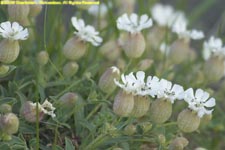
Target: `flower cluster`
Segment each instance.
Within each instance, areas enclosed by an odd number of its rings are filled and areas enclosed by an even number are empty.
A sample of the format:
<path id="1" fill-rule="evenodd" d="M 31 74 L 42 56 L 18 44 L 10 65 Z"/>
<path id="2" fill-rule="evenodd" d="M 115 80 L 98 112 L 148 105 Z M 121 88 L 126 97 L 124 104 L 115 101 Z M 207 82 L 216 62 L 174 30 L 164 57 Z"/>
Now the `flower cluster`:
<path id="1" fill-rule="evenodd" d="M 28 35 L 28 31 L 26 27 L 25 29 L 16 22 L 10 23 L 12 22 L 7 21 L 0 24 L 0 35 L 4 38 L 12 40 L 25 40 L 27 39 L 29 34 Z"/>
<path id="2" fill-rule="evenodd" d="M 131 33 L 137 33 L 144 29 L 148 28 L 152 26 L 152 19 L 148 17 L 149 16 L 145 14 L 141 16 L 140 15 L 140 19 L 137 14 L 133 13 L 129 16 L 127 14 L 123 14 L 122 16 L 117 19 L 117 27 L 118 29 L 127 31 Z"/>
<path id="3" fill-rule="evenodd" d="M 176 99 L 179 100 L 183 100 L 188 103 L 190 109 L 196 112 L 197 112 L 198 116 L 201 117 L 205 114 L 211 114 L 213 110 L 214 109 L 208 110 L 207 108 L 215 106 L 215 99 L 213 98 L 208 99 L 210 94 L 206 92 L 201 89 L 197 89 L 195 95 L 194 95 L 192 87 L 185 91 L 184 92 L 184 88 L 181 85 L 175 84 L 165 79 L 159 79 L 158 77 L 154 76 L 148 76 L 146 82 L 145 81 L 145 73 L 142 71 L 138 71 L 135 76 L 133 72 L 127 75 L 122 74 L 121 79 L 123 83 L 118 82 L 120 81 L 115 80 L 115 84 L 121 88 L 125 91 L 134 95 L 146 96 L 148 95 L 154 98 L 161 98 L 169 100 L 173 104 Z"/>
<path id="4" fill-rule="evenodd" d="M 90 42 L 95 46 L 97 46 L 101 44 L 102 40 L 102 38 L 98 36 L 99 34 L 100 33 L 96 31 L 94 27 L 89 25 L 85 26 L 85 24 L 83 20 L 82 19 L 78 19 L 75 17 L 73 17 L 71 18 L 72 24 L 75 28 L 77 31 L 74 32 L 78 37 L 85 41 Z"/>
<path id="5" fill-rule="evenodd" d="M 203 47 L 203 58 L 206 60 L 210 58 L 210 57 L 214 55 L 215 56 L 223 56 L 224 58 L 225 54 L 225 45 L 223 48 L 223 44 L 221 39 L 220 38 L 216 38 L 213 36 L 209 38 L 209 40 L 204 42 Z"/>

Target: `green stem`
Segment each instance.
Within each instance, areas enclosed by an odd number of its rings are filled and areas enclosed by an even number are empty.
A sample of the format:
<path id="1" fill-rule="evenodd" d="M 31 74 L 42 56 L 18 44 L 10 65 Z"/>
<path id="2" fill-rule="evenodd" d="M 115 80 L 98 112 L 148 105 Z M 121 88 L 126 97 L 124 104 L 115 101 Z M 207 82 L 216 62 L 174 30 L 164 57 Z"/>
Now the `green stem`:
<path id="1" fill-rule="evenodd" d="M 105 134 L 101 134 L 96 138 L 93 141 L 84 148 L 85 150 L 91 150 L 91 149 L 95 149 L 99 145 L 99 143 L 102 143 L 101 140 L 104 139 L 106 136 Z M 100 141 L 100 142 L 99 142 Z"/>
<path id="2" fill-rule="evenodd" d="M 36 150 L 39 150 L 40 145 L 39 144 L 40 141 L 39 136 L 39 105 L 38 107 L 39 102 L 40 101 L 36 100 Z"/>

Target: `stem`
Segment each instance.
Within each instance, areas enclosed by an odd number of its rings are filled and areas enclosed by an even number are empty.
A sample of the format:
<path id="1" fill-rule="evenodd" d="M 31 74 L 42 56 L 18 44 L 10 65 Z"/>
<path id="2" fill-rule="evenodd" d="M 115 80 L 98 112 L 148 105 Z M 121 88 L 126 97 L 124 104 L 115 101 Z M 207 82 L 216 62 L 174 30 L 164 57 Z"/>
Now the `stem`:
<path id="1" fill-rule="evenodd" d="M 94 139 L 90 144 L 86 146 L 85 150 L 94 149 L 99 145 L 99 141 L 100 141 L 105 138 L 107 136 L 104 134 L 100 134 L 96 139 L 95 137 L 95 141 Z M 101 143 L 102 142 L 100 142 L 100 143 Z"/>
<path id="2" fill-rule="evenodd" d="M 39 136 L 39 108 L 38 104 L 39 104 L 38 100 L 36 100 L 36 150 L 39 150 L 40 145 L 39 144 L 40 141 Z"/>
<path id="3" fill-rule="evenodd" d="M 102 104 L 100 102 L 88 115 L 86 118 L 88 120 L 92 115 L 96 113 L 99 108 L 100 108 Z"/>

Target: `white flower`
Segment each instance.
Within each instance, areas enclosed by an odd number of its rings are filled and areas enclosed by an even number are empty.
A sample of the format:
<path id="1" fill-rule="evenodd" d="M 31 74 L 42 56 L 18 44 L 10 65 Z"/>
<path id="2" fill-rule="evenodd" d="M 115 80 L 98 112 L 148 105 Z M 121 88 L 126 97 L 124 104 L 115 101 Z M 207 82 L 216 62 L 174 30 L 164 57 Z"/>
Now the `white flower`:
<path id="1" fill-rule="evenodd" d="M 203 47 L 203 57 L 205 60 L 209 59 L 212 54 L 215 55 L 225 55 L 225 48 L 221 47 L 223 46 L 222 40 L 219 38 L 215 38 L 213 35 L 209 40 L 204 42 Z"/>
<path id="2" fill-rule="evenodd" d="M 201 31 L 193 29 L 194 30 L 187 30 L 187 23 L 186 21 L 182 19 L 177 19 L 179 20 L 176 20 L 172 27 L 172 31 L 176 33 L 177 35 L 178 33 L 179 38 L 186 39 L 192 39 L 196 40 L 204 38 L 204 33 Z"/>
<path id="3" fill-rule="evenodd" d="M 188 107 L 194 111 L 196 111 L 199 117 L 201 117 L 206 114 L 211 114 L 213 110 L 213 109 L 208 110 L 209 108 L 214 107 L 216 103 L 214 98 L 210 98 L 209 100 L 209 93 L 204 91 L 201 89 L 197 89 L 194 96 L 194 94 L 193 90 L 194 89 L 190 88 L 186 90 L 183 95 L 183 99 L 187 102 L 189 106 Z"/>
<path id="4" fill-rule="evenodd" d="M 75 17 L 73 17 L 71 18 L 72 24 L 75 28 L 78 31 L 74 32 L 79 38 L 80 38 L 85 41 L 91 42 L 94 46 L 97 46 L 101 44 L 102 40 L 102 38 L 98 36 L 99 34 L 99 32 L 95 31 L 95 28 L 94 27 L 89 25 L 85 26 L 85 24 L 83 20 L 82 19 L 78 19 Z"/>
<path id="5" fill-rule="evenodd" d="M 120 83 L 116 80 L 114 80 L 115 84 L 124 90 L 129 93 L 131 93 L 135 95 L 143 95 L 143 93 L 145 89 L 145 80 L 144 82 L 145 77 L 145 73 L 142 71 L 138 71 L 136 74 L 136 78 L 133 73 L 132 71 L 130 74 L 126 75 L 122 74 L 121 77 L 123 83 L 122 84 Z"/>
<path id="6" fill-rule="evenodd" d="M 159 82 L 159 89 L 157 93 L 157 98 L 164 98 L 168 100 L 170 100 L 171 103 L 175 103 L 173 102 L 177 99 L 181 100 L 183 98 L 181 97 L 184 91 L 183 87 L 177 84 L 174 84 L 172 87 L 172 82 L 168 81 L 164 79 L 161 79 Z"/>
<path id="7" fill-rule="evenodd" d="M 157 23 L 160 26 L 169 26 L 170 22 L 171 22 L 171 18 L 174 14 L 174 10 L 173 7 L 172 7 L 169 5 L 164 5 L 157 3 L 159 4 L 155 4 L 152 8 L 151 11 L 152 17 Z"/>
<path id="8" fill-rule="evenodd" d="M 38 109 L 45 114 L 49 115 L 53 118 L 56 116 L 54 112 L 55 108 L 50 102 L 46 99 L 42 105 L 39 103 L 38 104 Z M 36 103 L 31 103 L 31 106 L 36 107 Z"/>
<path id="9" fill-rule="evenodd" d="M 160 87 L 159 86 L 159 78 L 155 76 L 151 77 L 153 76 L 149 76 L 147 77 L 146 88 L 145 93 L 146 95 L 150 95 L 151 97 L 155 98 L 155 97 L 157 94 Z"/>
<path id="10" fill-rule="evenodd" d="M 10 23 L 12 22 L 7 21 L 0 24 L 0 35 L 7 39 L 14 40 L 25 40 L 27 39 L 29 34 L 28 35 L 28 31 L 26 27 L 25 29 L 16 22 Z"/>
<path id="11" fill-rule="evenodd" d="M 88 13 L 96 17 L 98 17 L 99 14 L 101 16 L 99 17 L 104 17 L 106 14 L 108 10 L 107 6 L 106 5 L 102 3 L 103 4 L 97 5 L 93 5 L 88 9 Z"/>
<path id="12" fill-rule="evenodd" d="M 133 13 L 129 16 L 129 18 L 127 14 L 123 14 L 122 16 L 117 19 L 117 27 L 118 29 L 127 31 L 131 33 L 137 33 L 146 28 L 148 28 L 152 26 L 152 19 L 150 18 L 145 14 L 143 15 L 139 18 L 137 14 Z"/>
<path id="13" fill-rule="evenodd" d="M 160 51 L 166 55 L 168 55 L 171 49 L 171 47 L 165 43 L 164 42 L 162 43 L 161 44 L 159 48 Z"/>

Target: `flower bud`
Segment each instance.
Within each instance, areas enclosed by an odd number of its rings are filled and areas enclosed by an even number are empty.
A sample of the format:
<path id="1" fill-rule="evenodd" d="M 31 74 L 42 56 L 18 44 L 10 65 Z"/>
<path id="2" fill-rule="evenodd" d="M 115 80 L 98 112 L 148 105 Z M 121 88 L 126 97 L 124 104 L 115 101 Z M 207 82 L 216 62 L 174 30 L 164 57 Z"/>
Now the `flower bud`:
<path id="1" fill-rule="evenodd" d="M 6 65 L 0 64 L 0 76 L 3 75 L 7 74 L 10 68 L 10 67 Z"/>
<path id="2" fill-rule="evenodd" d="M 39 65 L 43 66 L 47 64 L 49 59 L 49 56 L 47 52 L 46 51 L 42 51 L 37 54 L 37 58 L 36 58 Z"/>
<path id="3" fill-rule="evenodd" d="M 42 5 L 36 4 L 34 5 L 29 5 L 31 11 L 29 12 L 29 16 L 34 17 L 38 16 L 41 12 L 42 10 Z"/>
<path id="4" fill-rule="evenodd" d="M 180 63 L 188 60 L 192 61 L 196 58 L 196 54 L 194 50 L 191 48 L 190 47 L 189 42 L 184 42 L 186 41 L 179 39 L 181 40 L 176 40 L 171 46 L 170 51 L 168 55 L 169 61 L 170 61 L 175 64 L 180 64 Z"/>
<path id="5" fill-rule="evenodd" d="M 0 113 L 3 113 L 4 114 L 12 112 L 12 106 L 8 104 L 1 104 L 0 107 Z"/>
<path id="6" fill-rule="evenodd" d="M 70 92 L 66 93 L 59 98 L 61 104 L 68 107 L 74 107 L 75 104 L 79 97 L 78 94 Z"/>
<path id="7" fill-rule="evenodd" d="M 158 137 L 158 141 L 161 145 L 165 144 L 166 140 L 166 138 L 163 134 L 159 134 Z"/>
<path id="8" fill-rule="evenodd" d="M 133 95 L 122 90 L 120 90 L 116 96 L 114 100 L 113 109 L 114 113 L 122 117 L 128 117 L 132 111 L 134 106 L 134 99 Z"/>
<path id="9" fill-rule="evenodd" d="M 124 70 L 127 65 L 126 61 L 124 59 L 120 58 L 116 61 L 116 65 L 120 70 Z"/>
<path id="10" fill-rule="evenodd" d="M 152 123 L 150 122 L 143 122 L 145 123 L 141 123 L 140 126 L 144 134 L 145 133 L 146 133 L 152 129 Z"/>
<path id="11" fill-rule="evenodd" d="M 145 143 L 141 145 L 140 146 L 140 150 L 158 150 L 158 145 L 155 143 Z"/>
<path id="12" fill-rule="evenodd" d="M 63 75 L 67 77 L 71 77 L 76 74 L 79 68 L 79 65 L 75 62 L 71 62 L 73 61 L 69 62 L 68 63 L 64 65 L 63 70 Z"/>
<path id="13" fill-rule="evenodd" d="M 215 57 L 210 57 L 212 58 L 208 58 L 210 59 L 206 61 L 204 65 L 204 70 L 203 68 L 205 77 L 209 82 L 214 82 L 218 81 L 224 76 L 225 68 L 224 64 L 224 60 L 223 58 Z"/>
<path id="14" fill-rule="evenodd" d="M 28 101 L 24 103 L 21 109 L 21 114 L 25 119 L 27 121 L 32 123 L 36 122 L 37 115 L 36 114 L 36 103 L 35 105 L 31 105 L 34 104 L 30 101 Z M 39 108 L 38 113 L 39 111 L 39 121 L 41 121 L 43 119 L 44 115 L 45 114 L 41 111 L 39 106 L 38 106 Z M 39 105 L 41 104 L 37 104 Z"/>
<path id="15" fill-rule="evenodd" d="M 114 148 L 111 150 L 124 150 L 124 149 L 117 147 L 118 148 Z"/>
<path id="16" fill-rule="evenodd" d="M 156 99 L 158 100 L 153 101 L 150 107 L 150 116 L 152 121 L 158 124 L 159 124 L 163 123 L 169 119 L 172 113 L 172 105 L 170 101 L 163 99 Z"/>
<path id="17" fill-rule="evenodd" d="M 6 39 L 5 39 L 1 41 L 0 46 L 0 62 L 8 64 L 14 62 L 17 58 L 19 54 L 19 52 L 20 50 L 18 41 L 14 41 Z"/>
<path id="18" fill-rule="evenodd" d="M 98 83 L 99 88 L 104 92 L 108 94 L 111 94 L 116 88 L 116 84 L 114 82 L 115 78 L 117 80 L 119 80 L 120 76 L 120 72 L 118 68 L 114 66 L 109 68 L 103 73 L 103 74 L 100 78 L 99 82 Z"/>
<path id="19" fill-rule="evenodd" d="M 12 135 L 7 134 L 5 133 L 1 133 L 1 135 L 0 139 L 4 141 L 10 141 L 12 139 Z"/>
<path id="20" fill-rule="evenodd" d="M 145 71 L 151 67 L 153 63 L 153 60 L 151 59 L 143 59 L 145 60 L 141 60 L 139 63 L 137 68 L 139 69 L 137 70 L 144 71 Z"/>
<path id="21" fill-rule="evenodd" d="M 102 55 L 106 58 L 111 61 L 113 61 L 117 60 L 120 55 L 120 48 L 117 43 L 116 41 L 112 40 L 108 42 L 101 46 L 100 50 L 99 50 Z"/>
<path id="22" fill-rule="evenodd" d="M 143 33 L 137 33 L 133 34 L 129 33 L 123 33 L 125 34 L 122 40 L 122 47 L 124 50 L 126 55 L 130 58 L 137 58 L 141 57 L 141 56 L 143 53 L 145 49 L 145 40 L 142 34 Z"/>
<path id="23" fill-rule="evenodd" d="M 0 116 L 0 128 L 2 131 L 3 132 L 10 135 L 16 133 L 18 131 L 19 125 L 19 120 L 17 116 L 15 114 L 11 113 L 7 113 L 7 114 Z"/>
<path id="24" fill-rule="evenodd" d="M 85 42 L 78 38 L 79 37 L 73 36 L 75 37 L 70 38 L 65 44 L 63 48 L 63 53 L 67 59 L 72 60 L 77 60 L 84 56 L 86 52 L 87 47 L 86 46 Z"/>
<path id="25" fill-rule="evenodd" d="M 136 131 L 136 126 L 132 124 L 127 125 L 124 129 L 124 134 L 129 135 L 133 135 Z"/>
<path id="26" fill-rule="evenodd" d="M 131 14 L 133 11 L 134 13 L 135 3 L 137 1 L 133 0 L 121 0 L 123 1 L 119 0 L 116 0 L 117 5 L 119 9 L 119 14 L 125 14 L 123 13 Z"/>
<path id="27" fill-rule="evenodd" d="M 149 109 L 150 103 L 150 99 L 148 97 L 144 96 L 134 96 L 134 106 L 132 111 L 131 114 L 133 117 L 137 117 L 137 118 L 141 117 L 145 115 Z"/>
<path id="28" fill-rule="evenodd" d="M 171 142 L 169 146 L 169 150 L 183 150 L 185 146 L 186 147 L 187 146 L 189 142 L 188 141 L 186 138 L 182 137 L 178 137 L 176 138 Z"/>
<path id="29" fill-rule="evenodd" d="M 8 12 L 10 20 L 13 21 L 19 22 L 22 25 L 28 25 L 24 23 L 26 23 L 26 21 L 27 17 L 28 19 L 28 15 L 30 10 L 29 5 L 8 5 Z"/>
<path id="30" fill-rule="evenodd" d="M 177 122 L 179 129 L 183 131 L 184 132 L 192 132 L 198 129 L 200 123 L 200 119 L 195 112 L 194 112 L 189 109 L 187 109 L 183 110 L 183 111 L 179 113 L 177 120 Z"/>

